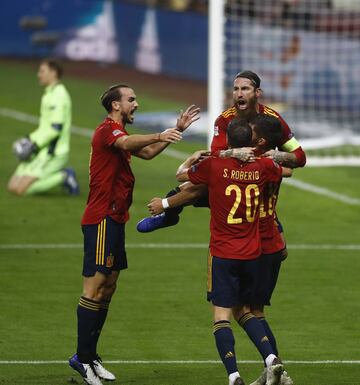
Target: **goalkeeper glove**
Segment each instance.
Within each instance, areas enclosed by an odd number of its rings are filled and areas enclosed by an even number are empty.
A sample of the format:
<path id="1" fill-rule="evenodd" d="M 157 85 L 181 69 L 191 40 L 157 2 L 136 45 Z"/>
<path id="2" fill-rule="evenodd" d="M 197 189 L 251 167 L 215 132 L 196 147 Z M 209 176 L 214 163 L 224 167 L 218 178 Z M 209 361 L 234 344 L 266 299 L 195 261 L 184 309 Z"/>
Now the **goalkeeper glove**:
<path id="1" fill-rule="evenodd" d="M 26 137 L 16 140 L 13 144 L 13 151 L 16 157 L 21 161 L 28 161 L 32 154 L 37 152 L 38 150 L 37 145 L 30 140 L 30 139 Z"/>

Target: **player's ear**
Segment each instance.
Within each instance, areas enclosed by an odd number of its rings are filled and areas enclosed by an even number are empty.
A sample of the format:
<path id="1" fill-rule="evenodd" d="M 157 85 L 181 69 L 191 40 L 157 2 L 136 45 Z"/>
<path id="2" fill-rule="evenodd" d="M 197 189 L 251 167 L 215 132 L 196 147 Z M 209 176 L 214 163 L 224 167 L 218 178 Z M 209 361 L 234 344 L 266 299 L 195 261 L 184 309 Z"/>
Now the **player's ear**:
<path id="1" fill-rule="evenodd" d="M 262 94 L 263 92 L 261 88 L 257 88 L 255 91 L 255 94 L 258 99 Z"/>
<path id="2" fill-rule="evenodd" d="M 120 109 L 120 101 L 112 101 L 112 109 L 115 111 L 119 111 Z"/>
<path id="3" fill-rule="evenodd" d="M 257 145 L 260 146 L 265 147 L 263 146 L 267 145 L 267 142 L 265 138 L 261 137 L 257 139 Z"/>

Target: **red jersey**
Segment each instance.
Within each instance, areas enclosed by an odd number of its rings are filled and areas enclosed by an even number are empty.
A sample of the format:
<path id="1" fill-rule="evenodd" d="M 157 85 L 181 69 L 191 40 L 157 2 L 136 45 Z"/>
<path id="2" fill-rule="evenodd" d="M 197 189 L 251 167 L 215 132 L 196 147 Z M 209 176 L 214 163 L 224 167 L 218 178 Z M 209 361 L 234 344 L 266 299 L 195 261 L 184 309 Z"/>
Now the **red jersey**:
<path id="1" fill-rule="evenodd" d="M 228 124 L 237 116 L 237 111 L 235 107 L 231 107 L 225 111 L 217 118 L 215 122 L 214 133 L 213 139 L 211 145 L 211 152 L 214 153 L 217 151 L 226 149 L 228 148 L 227 144 L 226 133 Z M 268 115 L 272 115 L 279 119 L 281 123 L 282 129 L 282 136 L 280 142 L 276 146 L 280 148 L 290 141 L 294 136 L 285 120 L 274 110 L 267 106 L 258 103 L 259 113 L 263 113 Z M 297 144 L 291 151 L 295 149 L 301 147 Z"/>
<path id="2" fill-rule="evenodd" d="M 215 157 L 209 157 L 189 170 L 188 175 L 191 182 L 195 184 L 207 184 L 208 186 L 211 215 L 210 229 L 211 233 L 210 246 L 210 253 L 221 258 L 250 260 L 256 258 L 262 253 L 259 229 L 259 203 L 265 185 L 269 182 L 277 183 L 281 178 L 282 168 L 270 159 L 262 158 L 253 163 L 245 163 L 233 158 L 223 159 Z"/>
<path id="3" fill-rule="evenodd" d="M 276 184 L 270 184 L 266 186 L 264 191 L 263 198 L 260 203 L 260 221 L 259 221 L 261 241 L 262 251 L 263 254 L 270 254 L 275 253 L 285 248 L 285 244 L 278 229 L 278 225 L 275 219 L 276 215 L 275 208 L 277 202 L 280 185 L 280 183 Z"/>
<path id="4" fill-rule="evenodd" d="M 130 152 L 115 148 L 113 145 L 118 138 L 128 134 L 124 127 L 110 118 L 106 118 L 95 130 L 92 140 L 90 159 L 90 178 L 89 185 L 90 189 L 88 197 L 87 204 L 81 223 L 84 225 L 89 224 L 98 224 L 108 215 L 117 222 L 124 223 L 129 219 L 129 215 L 128 210 L 132 202 L 132 196 L 135 179 L 131 170 L 130 163 L 131 156 Z"/>
<path id="5" fill-rule="evenodd" d="M 275 209 L 279 187 L 279 185 L 275 193 L 268 194 L 266 188 L 263 199 L 260 205 L 260 231 L 262 243 L 263 254 L 269 254 L 277 252 L 283 249 L 285 245 L 279 232 L 277 224 L 275 220 Z M 222 113 L 215 121 L 214 134 L 213 140 L 211 146 L 211 151 L 214 152 L 227 149 L 226 132 L 228 124 L 238 115 L 235 107 L 231 107 Z M 278 149 L 282 147 L 294 137 L 288 125 L 282 117 L 274 110 L 267 106 L 258 103 L 259 109 L 259 113 L 262 113 L 274 116 L 280 120 L 282 128 L 282 136 L 280 141 L 277 145 Z M 294 150 L 299 149 L 298 151 L 303 152 L 301 148 L 295 146 Z"/>

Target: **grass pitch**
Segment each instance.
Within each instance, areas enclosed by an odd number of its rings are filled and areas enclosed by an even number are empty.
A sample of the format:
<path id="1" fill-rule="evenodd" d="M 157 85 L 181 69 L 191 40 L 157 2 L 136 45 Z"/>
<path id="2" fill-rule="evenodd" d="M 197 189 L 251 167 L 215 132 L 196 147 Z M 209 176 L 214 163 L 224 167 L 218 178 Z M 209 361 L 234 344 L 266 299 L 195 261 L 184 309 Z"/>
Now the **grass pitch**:
<path id="1" fill-rule="evenodd" d="M 118 377 L 117 384 L 176 385 L 227 385 L 226 375 L 221 363 L 204 362 L 218 359 L 212 334 L 211 308 L 205 300 L 206 280 L 206 264 L 209 212 L 205 209 L 186 208 L 178 226 L 147 234 L 138 234 L 135 229 L 136 222 L 147 214 L 146 204 L 154 196 L 162 196 L 176 184 L 174 173 L 180 161 L 163 154 L 152 161 L 132 160 L 136 183 L 131 219 L 127 225 L 127 234 L 129 269 L 121 274 L 118 287 L 100 343 L 99 350 L 104 360 L 116 362 L 107 365 Z M 82 189 L 80 197 L 68 197 L 59 189 L 42 196 L 18 198 L 6 193 L 6 184 L 17 163 L 11 152 L 11 142 L 33 129 L 33 125 L 0 116 L 1 137 L 0 188 L 1 227 L 0 234 L 0 283 L 2 295 L 0 301 L 0 384 L 23 385 L 67 385 L 71 376 L 81 384 L 80 378 L 64 362 L 74 352 L 76 335 L 76 307 L 81 290 L 82 236 L 79 224 L 87 196 L 89 138 L 73 135 L 71 163 L 78 173 Z M 289 247 L 289 257 L 283 266 L 268 318 L 276 335 L 281 355 L 296 385 L 358 385 L 360 376 L 359 330 L 360 318 L 359 291 L 360 249 L 359 205 L 350 205 L 331 198 L 283 185 L 279 201 L 278 214 L 284 226 Z M 1 95 L 0 106 L 10 108 L 37 115 L 41 93 L 33 69 L 0 64 Z M 104 115 L 96 100 L 107 84 L 67 78 L 74 105 L 74 125 L 95 128 Z M 360 198 L 360 172 L 358 168 L 304 169 L 295 171 L 295 178 L 355 198 Z M 259 356 L 241 329 L 233 323 L 238 360 L 257 361 L 238 365 L 247 383 L 251 382 L 262 370 Z M 137 91 L 142 110 L 178 109 L 185 106 L 157 99 Z M 172 148 L 188 153 L 200 147 L 199 143 L 180 143 Z M 186 247 L 159 247 L 163 244 L 187 244 Z M 43 244 L 51 244 L 54 248 L 42 248 Z"/>

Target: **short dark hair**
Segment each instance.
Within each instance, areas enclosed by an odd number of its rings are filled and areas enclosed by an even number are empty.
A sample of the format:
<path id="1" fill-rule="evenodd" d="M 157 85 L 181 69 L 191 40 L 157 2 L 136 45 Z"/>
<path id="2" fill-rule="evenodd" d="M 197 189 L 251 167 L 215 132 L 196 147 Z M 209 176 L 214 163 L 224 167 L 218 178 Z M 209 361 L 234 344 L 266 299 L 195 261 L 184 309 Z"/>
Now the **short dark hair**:
<path id="1" fill-rule="evenodd" d="M 258 136 L 264 138 L 267 142 L 270 148 L 275 149 L 280 142 L 282 135 L 282 127 L 281 122 L 278 118 L 274 116 L 261 113 L 253 117 L 249 122 L 253 126 L 255 131 Z"/>
<path id="2" fill-rule="evenodd" d="M 231 120 L 227 127 L 227 131 L 228 145 L 233 148 L 243 147 L 247 147 L 251 145 L 252 135 L 252 130 L 249 124 L 245 119 L 240 119 L 236 118 Z"/>
<path id="3" fill-rule="evenodd" d="M 250 80 L 254 86 L 256 88 L 260 88 L 261 80 L 259 76 L 255 73 L 249 70 L 245 70 L 240 72 L 235 76 L 235 79 L 240 78 L 246 78 Z"/>
<path id="4" fill-rule="evenodd" d="M 112 110 L 112 102 L 115 101 L 120 101 L 122 96 L 122 94 L 120 90 L 122 88 L 130 88 L 128 85 L 124 84 L 116 84 L 111 86 L 101 95 L 100 99 L 101 103 L 103 106 L 107 111 L 107 112 L 111 112 Z"/>
<path id="5" fill-rule="evenodd" d="M 63 67 L 61 63 L 57 60 L 53 58 L 46 58 L 41 61 L 41 64 L 47 64 L 50 69 L 56 72 L 58 80 L 59 79 L 61 79 L 63 75 Z"/>

